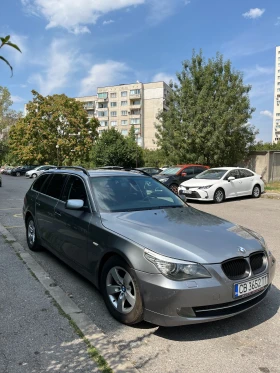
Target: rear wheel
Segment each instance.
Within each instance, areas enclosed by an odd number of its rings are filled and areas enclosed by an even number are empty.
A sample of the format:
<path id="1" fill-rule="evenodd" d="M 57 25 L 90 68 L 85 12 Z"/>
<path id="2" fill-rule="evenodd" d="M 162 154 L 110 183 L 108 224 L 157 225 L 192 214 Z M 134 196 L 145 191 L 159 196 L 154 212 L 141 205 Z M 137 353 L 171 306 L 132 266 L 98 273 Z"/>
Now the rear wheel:
<path id="1" fill-rule="evenodd" d="M 21 175 L 20 172 L 16 172 L 16 175 L 17 177 Z"/>
<path id="2" fill-rule="evenodd" d="M 33 175 L 32 173 L 32 178 L 36 178 L 37 176 L 37 174 L 35 172 Z"/>
<path id="3" fill-rule="evenodd" d="M 143 320 L 143 309 L 142 300 L 136 276 L 133 271 L 121 257 L 114 256 L 106 262 L 102 270 L 100 282 L 100 286 L 106 306 L 113 317 L 123 324 L 130 325 L 138 323 Z"/>
<path id="4" fill-rule="evenodd" d="M 252 192 L 252 196 L 255 198 L 259 198 L 261 195 L 261 190 L 259 185 L 255 185 Z"/>
<path id="5" fill-rule="evenodd" d="M 171 190 L 177 195 L 178 195 L 178 190 L 179 186 L 176 184 L 171 184 L 169 188 Z"/>
<path id="6" fill-rule="evenodd" d="M 219 203 L 223 202 L 225 198 L 225 194 L 223 189 L 219 188 L 215 191 L 214 196 L 214 201 L 215 203 Z"/>
<path id="7" fill-rule="evenodd" d="M 28 246 L 31 251 L 39 251 L 41 248 L 39 244 L 38 244 L 36 228 L 34 220 L 32 216 L 30 216 L 27 221 L 26 226 L 26 234 L 27 242 Z"/>

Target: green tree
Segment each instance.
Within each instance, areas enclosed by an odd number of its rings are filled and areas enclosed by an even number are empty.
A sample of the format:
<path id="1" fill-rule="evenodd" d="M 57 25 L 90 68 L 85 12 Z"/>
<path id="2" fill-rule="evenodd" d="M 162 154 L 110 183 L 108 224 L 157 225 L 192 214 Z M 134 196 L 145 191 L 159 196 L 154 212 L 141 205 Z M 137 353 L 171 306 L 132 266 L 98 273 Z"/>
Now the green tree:
<path id="1" fill-rule="evenodd" d="M 163 150 L 161 149 L 157 149 L 153 150 L 149 149 L 144 149 L 143 155 L 144 159 L 144 162 L 145 166 L 155 167 L 159 167 L 163 166 L 167 163 L 169 163 L 166 160 L 166 155 L 165 155 Z"/>
<path id="2" fill-rule="evenodd" d="M 134 140 L 129 136 L 125 138 L 121 133 L 114 128 L 112 128 L 103 132 L 95 144 L 92 153 L 92 164 L 97 167 L 110 166 L 131 167 L 135 167 L 136 163 L 137 152 L 138 150 L 138 161 L 141 166 L 143 164 L 142 155 L 142 150 L 135 142 L 135 138 Z"/>
<path id="3" fill-rule="evenodd" d="M 252 146 L 250 150 L 255 151 L 260 151 L 277 150 L 275 151 L 280 150 L 280 142 L 276 143 L 272 143 L 259 141 L 260 142 L 258 142 Z"/>
<path id="4" fill-rule="evenodd" d="M 200 50 L 199 54 L 193 53 L 192 59 L 183 62 L 183 71 L 177 74 L 178 84 L 171 85 L 172 91 L 167 102 L 169 110 L 161 112 L 158 118 L 160 122 L 157 126 L 157 142 L 167 156 L 171 163 L 185 163 L 189 162 L 205 164 L 210 166 L 235 165 L 245 157 L 254 141 L 257 131 L 248 122 L 255 109 L 250 106 L 249 93 L 252 86 L 244 85 L 242 74 L 234 70 L 230 61 L 224 61 L 223 56 L 217 53 L 216 58 L 210 59 L 206 62 Z"/>
<path id="5" fill-rule="evenodd" d="M 12 152 L 16 159 L 22 163 L 37 163 L 42 164 L 46 163 L 71 165 L 76 161 L 87 162 L 89 158 L 89 153 L 97 136 L 97 128 L 99 124 L 97 119 L 88 119 L 86 110 L 84 108 L 82 103 L 63 94 L 44 97 L 35 91 L 31 91 L 34 97 L 32 102 L 27 103 L 27 115 L 18 121 L 16 125 L 12 127 L 10 134 L 9 145 Z"/>
<path id="6" fill-rule="evenodd" d="M 10 35 L 9 35 L 5 37 L 0 37 L 1 43 L 0 45 L 0 49 L 4 47 L 5 46 L 9 46 L 17 50 L 21 53 L 21 51 L 19 47 L 15 44 L 10 41 Z M 11 70 L 12 76 L 13 74 L 13 68 L 10 64 L 8 60 L 1 55 L 0 56 L 0 60 L 4 61 L 10 68 Z"/>

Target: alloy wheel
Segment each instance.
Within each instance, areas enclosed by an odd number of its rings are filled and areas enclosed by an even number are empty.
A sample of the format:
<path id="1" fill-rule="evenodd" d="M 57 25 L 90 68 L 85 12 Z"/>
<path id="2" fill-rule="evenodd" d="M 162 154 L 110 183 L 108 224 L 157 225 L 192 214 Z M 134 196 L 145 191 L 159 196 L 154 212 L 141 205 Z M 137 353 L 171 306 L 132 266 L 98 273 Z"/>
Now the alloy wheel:
<path id="1" fill-rule="evenodd" d="M 31 246 L 33 246 L 35 242 L 36 235 L 34 221 L 32 220 L 30 220 L 28 226 L 28 239 Z"/>
<path id="2" fill-rule="evenodd" d="M 124 268 L 120 267 L 114 267 L 110 269 L 107 275 L 106 282 L 106 291 L 111 303 L 115 308 L 119 312 L 123 314 L 127 314 L 132 311 L 135 305 L 136 301 L 136 292 L 135 285 L 132 278 L 128 272 Z"/>
<path id="3" fill-rule="evenodd" d="M 260 194 L 260 190 L 258 186 L 255 186 L 253 190 L 253 194 L 255 198 L 258 198 Z"/>
<path id="4" fill-rule="evenodd" d="M 218 189 L 215 193 L 215 200 L 217 203 L 221 203 L 222 202 L 224 198 L 224 194 L 222 190 L 220 189 Z"/>

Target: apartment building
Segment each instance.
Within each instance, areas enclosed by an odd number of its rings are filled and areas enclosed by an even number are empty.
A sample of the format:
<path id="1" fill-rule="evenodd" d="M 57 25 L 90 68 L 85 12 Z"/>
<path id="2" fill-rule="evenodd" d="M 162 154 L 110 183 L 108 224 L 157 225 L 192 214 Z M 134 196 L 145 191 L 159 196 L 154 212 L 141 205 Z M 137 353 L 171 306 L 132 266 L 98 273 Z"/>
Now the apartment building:
<path id="1" fill-rule="evenodd" d="M 171 88 L 164 82 L 144 83 L 137 82 L 133 84 L 122 84 L 114 86 L 103 87 L 97 88 L 97 96 L 79 97 L 75 99 L 84 103 L 90 117 L 96 116 L 101 124 L 98 130 L 100 134 L 105 130 L 113 127 L 119 130 L 125 137 L 128 133 L 131 125 L 134 125 L 136 136 L 136 140 L 140 146 L 151 149 L 156 149 L 155 139 L 157 116 L 160 111 L 167 110 L 166 103 L 166 99 Z"/>
<path id="2" fill-rule="evenodd" d="M 276 47 L 276 54 L 275 75 L 275 83 L 274 102 L 274 107 L 273 124 L 272 143 L 277 143 L 280 139 L 280 46 Z"/>

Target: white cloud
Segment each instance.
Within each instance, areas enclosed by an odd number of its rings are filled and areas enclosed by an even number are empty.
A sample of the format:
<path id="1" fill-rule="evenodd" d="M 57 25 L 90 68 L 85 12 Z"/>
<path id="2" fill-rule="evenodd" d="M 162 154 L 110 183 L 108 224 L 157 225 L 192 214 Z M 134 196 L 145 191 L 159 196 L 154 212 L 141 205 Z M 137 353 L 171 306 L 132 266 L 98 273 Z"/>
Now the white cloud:
<path id="1" fill-rule="evenodd" d="M 149 0 L 149 4 L 150 8 L 149 13 L 147 20 L 149 24 L 153 25 L 157 25 L 158 24 L 175 13 L 176 7 L 178 5 L 178 1 L 172 0 Z"/>
<path id="2" fill-rule="evenodd" d="M 276 21 L 275 26 L 280 26 L 280 17 L 277 17 L 277 23 Z"/>
<path id="3" fill-rule="evenodd" d="M 273 118 L 273 116 L 272 112 L 271 112 L 268 110 L 263 110 L 265 111 L 260 111 L 260 114 L 268 117 Z"/>
<path id="4" fill-rule="evenodd" d="M 255 67 L 248 69 L 243 69 L 245 77 L 246 80 L 250 79 L 254 77 L 258 77 L 262 75 L 273 75 L 274 73 L 274 67 L 264 67 L 257 65 Z"/>
<path id="5" fill-rule="evenodd" d="M 265 11 L 265 9 L 256 8 L 252 8 L 247 12 L 242 14 L 242 15 L 244 18 L 255 19 L 261 17 Z"/>
<path id="6" fill-rule="evenodd" d="M 46 56 L 42 56 L 41 60 L 44 61 L 43 72 L 41 73 L 33 74 L 28 80 L 29 83 L 35 84 L 38 86 L 39 92 L 43 95 L 48 95 L 52 93 L 57 93 L 57 91 L 63 88 L 67 85 L 70 74 L 74 72 L 79 60 L 78 56 L 76 51 L 71 49 L 71 47 L 65 40 L 61 39 L 54 39 L 51 44 L 47 51 Z"/>
<path id="7" fill-rule="evenodd" d="M 169 84 L 169 83 L 171 79 L 174 83 L 174 81 L 176 78 L 174 76 L 167 74 L 163 72 L 159 72 L 161 73 L 157 73 L 152 79 L 153 82 L 156 82 L 163 81 L 168 84 Z"/>
<path id="8" fill-rule="evenodd" d="M 146 0 L 81 0 L 77 1 L 69 0 L 20 0 L 28 13 L 42 15 L 48 22 L 46 28 L 48 29 L 58 27 L 62 27 L 75 34 L 90 32 L 86 25 L 95 24 L 98 18 L 101 16 L 116 10 L 124 9 L 130 6 L 144 4 Z"/>
<path id="9" fill-rule="evenodd" d="M 14 103 L 20 103 L 25 102 L 25 99 L 19 96 L 13 95 L 11 95 L 11 99 L 13 102 Z"/>
<path id="10" fill-rule="evenodd" d="M 104 63 L 100 64 L 96 64 L 92 66 L 87 77 L 82 80 L 81 83 L 80 95 L 95 94 L 97 87 L 107 86 L 109 85 L 118 84 L 127 77 L 128 73 L 132 71 L 125 63 L 116 61 L 109 60 Z"/>
<path id="11" fill-rule="evenodd" d="M 107 20 L 103 21 L 103 25 L 107 25 L 111 24 L 115 22 L 114 20 L 110 20 L 106 21 Z"/>

